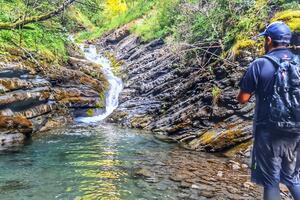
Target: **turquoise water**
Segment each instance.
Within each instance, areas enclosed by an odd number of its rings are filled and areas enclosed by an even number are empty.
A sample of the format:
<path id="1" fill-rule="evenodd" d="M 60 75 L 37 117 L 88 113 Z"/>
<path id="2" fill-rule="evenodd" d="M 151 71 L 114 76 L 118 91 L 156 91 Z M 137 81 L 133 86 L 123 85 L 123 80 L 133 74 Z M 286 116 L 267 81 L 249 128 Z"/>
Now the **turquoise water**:
<path id="1" fill-rule="evenodd" d="M 101 125 L 90 127 L 76 125 L 68 128 L 55 130 L 34 136 L 27 144 L 9 149 L 0 152 L 0 200 L 24 200 L 81 199 L 104 199 L 114 200 L 125 199 L 176 199 L 175 193 L 165 185 L 164 192 L 159 191 L 153 182 L 143 180 L 139 178 L 135 177 L 135 171 L 144 165 L 150 165 L 159 161 L 166 159 L 168 152 L 172 151 L 173 146 L 156 140 L 149 134 L 144 134 L 137 131 L 122 129 L 109 125 Z"/>

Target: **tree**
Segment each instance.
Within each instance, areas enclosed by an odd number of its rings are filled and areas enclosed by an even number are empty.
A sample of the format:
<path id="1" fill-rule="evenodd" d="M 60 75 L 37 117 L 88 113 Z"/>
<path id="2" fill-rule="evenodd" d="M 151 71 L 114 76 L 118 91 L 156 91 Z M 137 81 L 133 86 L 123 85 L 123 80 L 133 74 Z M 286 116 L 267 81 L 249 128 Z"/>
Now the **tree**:
<path id="1" fill-rule="evenodd" d="M 63 3 L 54 10 L 49 12 L 45 14 L 31 16 L 27 16 L 26 12 L 24 15 L 24 16 L 19 17 L 16 21 L 12 22 L 8 22 L 2 23 L 0 21 L 0 30 L 6 29 L 7 30 L 13 29 L 20 28 L 28 24 L 38 22 L 44 21 L 49 19 L 61 13 L 62 12 L 69 6 L 74 2 L 77 0 L 65 0 Z"/>

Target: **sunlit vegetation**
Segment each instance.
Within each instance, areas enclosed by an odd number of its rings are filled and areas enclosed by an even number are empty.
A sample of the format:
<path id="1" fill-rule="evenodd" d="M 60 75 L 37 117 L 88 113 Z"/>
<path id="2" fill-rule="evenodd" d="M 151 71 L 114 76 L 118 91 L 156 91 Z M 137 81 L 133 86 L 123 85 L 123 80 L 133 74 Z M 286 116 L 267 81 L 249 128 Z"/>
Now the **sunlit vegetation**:
<path id="1" fill-rule="evenodd" d="M 277 20 L 285 21 L 293 31 L 295 31 L 300 32 L 300 7 L 299 10 L 291 10 L 291 9 L 280 12 L 276 14 L 272 21 L 279 21 Z"/>
<path id="2" fill-rule="evenodd" d="M 14 0 L 8 1 L 0 0 L 1 7 L 0 8 L 0 24 L 2 25 L 25 21 L 31 18 L 36 17 L 37 22 L 30 23 L 22 25 L 19 25 L 15 28 L 8 28 L 6 31 L 4 27 L 0 28 L 0 55 L 4 55 L 11 54 L 16 55 L 29 54 L 37 59 L 39 59 L 46 63 L 52 63 L 65 62 L 67 58 L 67 55 L 65 47 L 67 40 L 67 34 L 60 22 L 64 15 L 59 15 L 50 20 L 43 20 L 39 22 L 38 17 L 44 15 L 48 12 L 54 11 L 61 6 L 62 1 L 53 1 L 53 3 L 49 3 L 48 1 L 38 2 L 32 0 L 30 1 Z"/>
<path id="3" fill-rule="evenodd" d="M 74 35 L 77 42 L 98 38 L 106 32 L 128 24 L 131 32 L 139 36 L 146 41 L 158 38 L 168 38 L 167 41 L 176 42 L 199 43 L 219 43 L 224 50 L 236 56 L 243 48 L 257 48 L 251 39 L 271 21 L 278 20 L 286 21 L 294 31 L 300 30 L 299 19 L 299 12 L 300 6 L 298 0 L 277 0 L 273 1 L 261 0 L 213 0 L 208 2 L 195 0 L 188 0 L 184 1 L 172 0 L 84 0 L 82 1 L 75 1 L 60 13 L 47 20 L 26 24 L 10 30 L 0 29 L 0 56 L 16 54 L 27 51 L 44 62 L 53 63 L 64 63 L 68 58 L 66 46 L 70 34 Z M 0 0 L 1 5 L 0 12 L 0 24 L 13 23 L 26 19 L 30 16 L 38 16 L 56 9 L 60 7 L 65 0 L 42 1 L 32 0 L 12 0 L 8 1 Z M 225 52 L 222 56 L 229 56 Z"/>
<path id="4" fill-rule="evenodd" d="M 221 95 L 222 91 L 219 87 L 215 86 L 212 88 L 212 90 L 213 104 L 217 104 L 218 101 Z"/>
<path id="5" fill-rule="evenodd" d="M 76 39 L 79 42 L 86 40 L 94 39 L 100 36 L 107 31 L 117 28 L 121 26 L 137 19 L 141 17 L 147 13 L 151 11 L 152 8 L 155 3 L 155 0 L 147 0 L 149 1 L 139 0 L 124 1 L 116 0 L 108 0 L 101 3 L 102 10 L 98 10 L 97 12 L 93 13 L 89 13 L 83 12 L 96 27 L 94 31 L 88 30 L 82 31 L 77 34 Z"/>

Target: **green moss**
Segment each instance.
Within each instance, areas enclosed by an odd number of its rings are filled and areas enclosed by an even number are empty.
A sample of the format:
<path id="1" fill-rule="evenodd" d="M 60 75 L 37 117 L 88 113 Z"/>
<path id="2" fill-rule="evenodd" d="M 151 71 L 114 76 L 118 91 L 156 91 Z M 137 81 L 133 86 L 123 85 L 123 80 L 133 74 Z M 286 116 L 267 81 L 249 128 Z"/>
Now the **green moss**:
<path id="1" fill-rule="evenodd" d="M 118 76 L 121 74 L 121 68 L 124 63 L 122 62 L 124 61 L 120 61 L 116 59 L 115 55 L 109 52 L 105 52 L 105 55 L 109 60 L 111 64 L 112 70 L 115 75 Z"/>
<path id="2" fill-rule="evenodd" d="M 283 21 L 287 23 L 292 30 L 293 31 L 300 31 L 300 10 L 286 10 L 281 12 L 280 12 L 275 15 L 275 17 L 270 21 Z"/>
<path id="3" fill-rule="evenodd" d="M 104 101 L 98 101 L 96 104 L 96 108 L 105 108 L 105 106 L 103 102 Z"/>
<path id="4" fill-rule="evenodd" d="M 214 131 L 207 131 L 209 132 L 205 132 L 199 139 L 196 140 L 200 140 L 197 142 L 200 142 L 201 145 L 204 145 L 210 143 L 217 135 L 218 134 Z"/>
<path id="5" fill-rule="evenodd" d="M 29 52 L 34 56 L 36 60 L 43 60 L 40 62 L 44 62 L 53 64 L 66 62 L 67 58 L 68 58 L 67 53 L 65 46 L 67 39 L 67 35 L 61 31 L 62 27 L 61 23 L 56 19 L 47 20 L 43 22 L 26 25 L 26 28 L 21 29 L 7 30 L 0 30 L 0 54 L 5 55 L 10 55 L 10 49 L 18 48 L 22 53 Z M 1 3 L 2 0 L 0 0 L 1 5 L 0 12 L 0 22 L 10 22 L 15 20 L 16 16 L 21 16 L 28 9 L 23 1 L 19 0 L 15 0 L 5 1 L 5 3 Z M 32 15 L 38 15 L 41 13 L 37 10 L 32 10 Z M 55 5 L 45 3 L 42 6 L 48 5 L 51 10 Z"/>
<path id="6" fill-rule="evenodd" d="M 216 104 L 218 101 L 221 95 L 222 91 L 219 87 L 215 86 L 214 86 L 212 90 L 213 104 Z"/>
<path id="7" fill-rule="evenodd" d="M 250 49 L 255 47 L 256 46 L 256 42 L 254 40 L 246 39 L 240 39 L 237 41 L 236 42 L 232 48 L 232 52 L 234 55 L 235 56 L 239 56 L 241 51 L 245 49 Z"/>
<path id="8" fill-rule="evenodd" d="M 86 113 L 89 117 L 95 116 L 94 115 L 94 110 L 92 109 L 88 109 Z"/>

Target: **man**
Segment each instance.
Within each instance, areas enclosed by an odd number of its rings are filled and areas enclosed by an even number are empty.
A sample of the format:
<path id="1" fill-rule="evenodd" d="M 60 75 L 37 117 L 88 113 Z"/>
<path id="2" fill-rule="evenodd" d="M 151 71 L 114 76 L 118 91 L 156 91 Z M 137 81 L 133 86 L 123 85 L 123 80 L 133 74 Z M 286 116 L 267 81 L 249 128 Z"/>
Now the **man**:
<path id="1" fill-rule="evenodd" d="M 266 96 L 272 94 L 274 83 L 276 68 L 271 60 L 263 57 L 252 62 L 239 83 L 240 91 L 237 97 L 238 101 L 242 104 L 246 104 L 254 93 L 256 100 L 256 104 L 253 127 L 254 141 L 252 155 L 251 178 L 252 181 L 264 187 L 264 200 L 280 200 L 280 194 L 279 183 L 281 182 L 287 186 L 295 200 L 300 200 L 300 172 L 299 168 L 300 158 L 300 134 L 282 134 L 268 126 L 268 120 L 269 114 L 268 107 L 269 103 Z M 294 56 L 288 48 L 292 35 L 290 28 L 284 22 L 274 22 L 269 25 L 264 32 L 258 35 L 264 37 L 264 48 L 267 55 L 281 59 L 288 59 Z"/>

